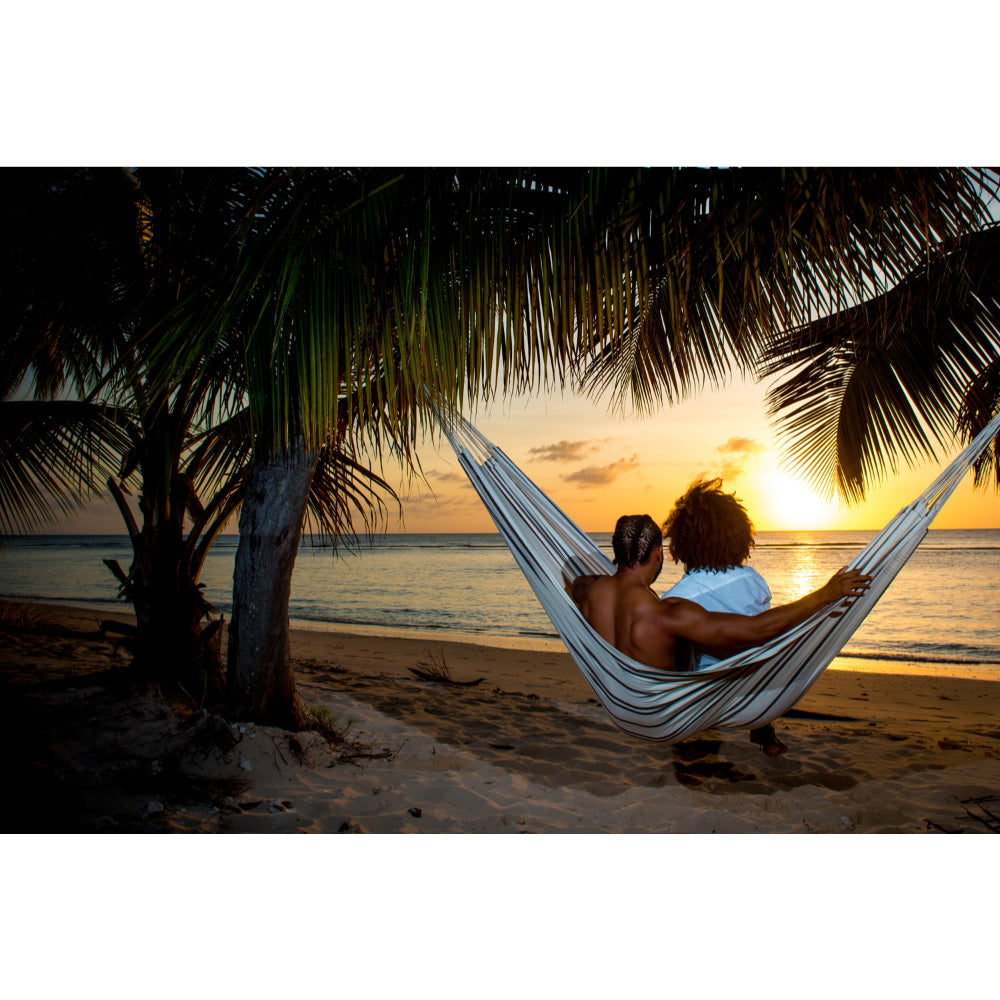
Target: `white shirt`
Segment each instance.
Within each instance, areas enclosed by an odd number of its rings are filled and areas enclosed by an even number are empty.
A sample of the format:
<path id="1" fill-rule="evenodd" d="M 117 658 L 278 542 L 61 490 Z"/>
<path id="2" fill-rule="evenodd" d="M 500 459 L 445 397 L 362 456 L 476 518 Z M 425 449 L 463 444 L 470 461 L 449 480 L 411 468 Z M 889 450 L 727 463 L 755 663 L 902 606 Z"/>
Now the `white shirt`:
<path id="1" fill-rule="evenodd" d="M 754 615 L 770 609 L 771 595 L 768 585 L 761 575 L 752 567 L 744 565 L 723 571 L 698 570 L 687 573 L 669 589 L 662 594 L 662 598 L 675 597 L 690 600 L 709 611 Z M 720 661 L 716 658 L 702 651 L 697 652 L 697 670 Z"/>

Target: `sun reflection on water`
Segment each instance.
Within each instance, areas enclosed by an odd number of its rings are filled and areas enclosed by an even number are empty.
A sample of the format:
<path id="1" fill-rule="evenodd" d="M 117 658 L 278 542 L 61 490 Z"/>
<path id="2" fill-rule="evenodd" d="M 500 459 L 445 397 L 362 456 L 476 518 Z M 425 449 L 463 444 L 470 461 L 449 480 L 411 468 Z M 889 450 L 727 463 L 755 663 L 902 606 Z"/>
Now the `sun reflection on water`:
<path id="1" fill-rule="evenodd" d="M 795 554 L 794 562 L 790 570 L 787 584 L 787 601 L 791 602 L 803 597 L 820 586 L 819 573 L 813 548 L 801 548 Z"/>

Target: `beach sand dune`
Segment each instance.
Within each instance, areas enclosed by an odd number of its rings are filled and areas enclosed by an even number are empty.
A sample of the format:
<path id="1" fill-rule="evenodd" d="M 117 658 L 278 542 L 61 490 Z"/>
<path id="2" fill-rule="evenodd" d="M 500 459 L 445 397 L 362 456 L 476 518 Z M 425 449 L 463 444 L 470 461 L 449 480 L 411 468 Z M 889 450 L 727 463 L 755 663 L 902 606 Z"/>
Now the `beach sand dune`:
<path id="1" fill-rule="evenodd" d="M 297 631 L 292 640 L 300 694 L 310 707 L 325 711 L 350 738 L 347 746 L 330 745 L 317 731 L 294 734 L 271 727 L 232 724 L 219 716 L 189 709 L 130 683 L 126 656 L 96 632 L 96 615 L 83 610 L 38 609 L 32 626 L 4 630 L 2 670 L 6 784 L 18 807 L 6 820 L 8 832 L 75 831 L 469 833 L 707 833 L 998 832 L 1000 828 L 1000 708 L 998 685 L 988 681 L 828 670 L 778 729 L 791 750 L 781 758 L 766 758 L 741 730 L 713 730 L 674 745 L 642 741 L 613 727 L 567 655 L 404 638 Z M 444 663 L 455 685 L 414 676 Z"/>

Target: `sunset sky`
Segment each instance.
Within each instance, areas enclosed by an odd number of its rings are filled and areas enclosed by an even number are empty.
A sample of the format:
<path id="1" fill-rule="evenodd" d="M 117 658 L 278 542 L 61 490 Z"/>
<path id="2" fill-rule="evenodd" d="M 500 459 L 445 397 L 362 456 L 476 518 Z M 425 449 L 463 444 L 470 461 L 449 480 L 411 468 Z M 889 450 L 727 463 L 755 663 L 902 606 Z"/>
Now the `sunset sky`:
<path id="1" fill-rule="evenodd" d="M 479 411 L 472 422 L 495 444 L 502 448 L 571 518 L 587 531 L 610 531 L 621 513 L 650 513 L 657 521 L 664 519 L 674 501 L 697 477 L 722 476 L 726 489 L 740 496 L 758 530 L 821 529 L 878 529 L 928 485 L 954 454 L 950 449 L 938 449 L 939 462 L 906 469 L 870 492 L 869 502 L 851 509 L 820 499 L 802 481 L 781 471 L 774 436 L 765 414 L 763 387 L 737 382 L 722 392 L 707 390 L 698 397 L 645 418 L 610 416 L 606 403 L 558 393 L 499 401 Z M 492 524 L 446 442 L 437 450 L 429 444 L 420 453 L 428 484 L 413 483 L 403 504 L 404 526 L 390 529 L 414 532 L 490 531 Z M 960 486 L 934 524 L 940 528 L 1000 528 L 1000 498 L 993 491 L 973 491 L 970 478 Z"/>

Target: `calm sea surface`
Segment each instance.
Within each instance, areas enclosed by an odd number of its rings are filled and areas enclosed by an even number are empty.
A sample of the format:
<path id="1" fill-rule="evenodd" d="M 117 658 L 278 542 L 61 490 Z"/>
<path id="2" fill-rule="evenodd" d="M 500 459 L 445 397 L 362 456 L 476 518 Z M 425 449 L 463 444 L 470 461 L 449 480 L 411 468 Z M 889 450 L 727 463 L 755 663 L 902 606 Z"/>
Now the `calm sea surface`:
<path id="1" fill-rule="evenodd" d="M 298 627 L 419 635 L 428 639 L 459 639 L 524 648 L 561 649 L 561 643 L 499 535 L 494 534 L 384 535 L 350 552 L 304 546 L 297 560 L 289 614 Z M 939 673 L 1000 678 L 1000 529 L 983 530 L 932 530 L 848 645 L 835 665 L 912 673 Z M 34 536 L 0 552 L 0 596 L 105 607 L 117 604 L 116 584 L 102 560 L 117 559 L 127 570 L 131 551 L 125 536 Z M 819 586 L 861 548 L 874 532 L 760 532 L 751 564 L 768 580 L 775 604 L 791 601 Z M 202 576 L 208 599 L 228 617 L 231 606 L 232 571 L 237 538 L 225 535 L 215 545 Z M 661 592 L 681 575 L 678 568 L 667 563 L 655 587 Z M 610 534 L 594 534 L 594 539 L 610 555 Z"/>

